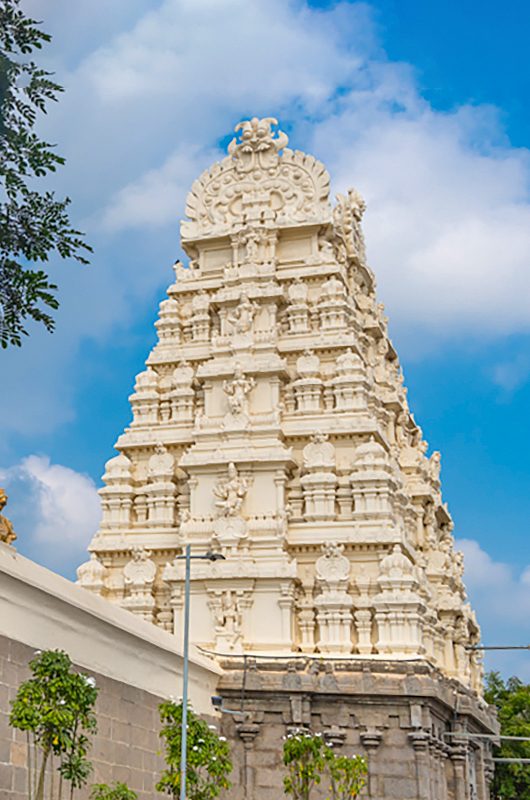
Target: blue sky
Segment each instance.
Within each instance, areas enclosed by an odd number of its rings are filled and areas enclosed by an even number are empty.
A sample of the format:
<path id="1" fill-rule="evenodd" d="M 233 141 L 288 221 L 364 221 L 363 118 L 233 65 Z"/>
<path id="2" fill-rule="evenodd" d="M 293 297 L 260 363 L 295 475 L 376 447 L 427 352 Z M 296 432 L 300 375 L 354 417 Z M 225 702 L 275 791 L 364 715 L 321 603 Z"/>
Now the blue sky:
<path id="1" fill-rule="evenodd" d="M 280 0 L 159 0 L 120 0 L 75 4 L 62 0 L 28 0 L 25 5 L 55 37 L 42 57 L 68 91 L 39 128 L 68 159 L 54 186 L 73 198 L 73 216 L 96 250 L 90 268 L 54 263 L 51 268 L 60 286 L 62 303 L 54 336 L 35 328 L 22 350 L 2 354 L 0 475 L 10 491 L 10 514 L 19 532 L 19 550 L 71 577 L 97 524 L 96 486 L 117 435 L 129 421 L 128 394 L 154 340 L 153 324 L 178 252 L 178 226 L 186 191 L 201 170 L 217 157 L 236 121 L 249 115 L 277 115 L 295 147 L 314 152 L 331 170 L 334 192 L 355 185 L 369 201 L 365 226 L 370 260 L 404 369 L 412 409 L 432 449 L 441 449 L 444 492 L 466 555 L 467 583 L 488 643 L 530 643 L 529 467 L 530 347 L 530 146 L 529 75 L 525 36 L 530 20 L 530 6 L 514 1 L 501 10 L 494 2 L 428 4 L 413 0 L 337 4 Z M 499 655 L 488 663 L 530 678 L 530 656 Z"/>

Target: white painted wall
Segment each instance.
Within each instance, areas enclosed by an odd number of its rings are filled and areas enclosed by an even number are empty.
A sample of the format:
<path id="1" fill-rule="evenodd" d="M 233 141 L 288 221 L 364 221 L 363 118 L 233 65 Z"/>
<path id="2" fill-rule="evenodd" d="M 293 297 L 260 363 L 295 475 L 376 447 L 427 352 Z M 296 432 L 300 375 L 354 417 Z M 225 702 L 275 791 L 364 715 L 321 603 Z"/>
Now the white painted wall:
<path id="1" fill-rule="evenodd" d="M 38 649 L 61 649 L 67 652 L 75 664 L 163 697 L 181 696 L 182 676 L 181 646 L 174 636 L 126 610 L 99 597 L 17 553 L 14 548 L 0 542 L 0 634 Z M 190 655 L 190 696 L 195 712 L 212 714 L 211 696 L 215 694 L 218 678 L 222 671 L 217 665 L 196 651 Z"/>

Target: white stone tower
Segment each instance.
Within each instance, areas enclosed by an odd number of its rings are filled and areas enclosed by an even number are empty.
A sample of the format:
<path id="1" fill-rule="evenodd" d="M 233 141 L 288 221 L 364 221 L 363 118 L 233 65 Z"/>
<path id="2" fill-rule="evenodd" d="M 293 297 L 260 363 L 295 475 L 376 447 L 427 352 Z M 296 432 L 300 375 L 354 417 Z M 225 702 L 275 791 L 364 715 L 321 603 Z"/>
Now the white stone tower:
<path id="1" fill-rule="evenodd" d="M 452 521 L 440 493 L 440 455 L 426 456 L 427 445 L 409 409 L 398 358 L 388 336 L 383 307 L 376 302 L 374 277 L 366 262 L 361 222 L 365 203 L 355 190 L 329 204 L 329 175 L 312 156 L 287 148 L 287 135 L 275 130 L 276 120 L 270 118 L 240 122 L 226 158 L 210 167 L 192 186 L 182 224 L 182 243 L 190 265 L 175 264 L 176 282 L 170 286 L 156 325 L 159 337 L 130 399 L 134 419 L 115 445 L 121 453 L 106 463 L 102 526 L 90 545 L 91 560 L 79 568 L 79 583 L 166 629 L 181 630 L 183 563 L 174 559 L 188 541 L 197 552 L 218 549 L 227 559 L 214 563 L 196 561 L 192 573 L 192 640 L 220 654 L 252 653 L 273 656 L 300 653 L 355 660 L 422 660 L 479 693 L 482 667 L 468 646 L 479 641 L 479 630 L 462 585 L 462 555 L 453 551 Z"/>

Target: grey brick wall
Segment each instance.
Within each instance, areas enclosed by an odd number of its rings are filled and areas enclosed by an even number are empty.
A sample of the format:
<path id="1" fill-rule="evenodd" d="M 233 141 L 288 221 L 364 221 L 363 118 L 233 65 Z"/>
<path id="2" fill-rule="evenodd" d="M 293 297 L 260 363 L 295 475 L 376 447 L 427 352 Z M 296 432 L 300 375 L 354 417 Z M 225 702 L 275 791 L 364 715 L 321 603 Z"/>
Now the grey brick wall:
<path id="1" fill-rule="evenodd" d="M 89 783 L 123 781 L 138 793 L 139 800 L 152 800 L 163 797 L 155 791 L 154 787 L 163 766 L 163 759 L 157 754 L 160 749 L 158 711 L 159 697 L 96 673 L 92 673 L 100 690 L 97 702 L 98 729 L 91 752 L 91 759 L 95 768 Z M 32 648 L 0 636 L 0 800 L 27 800 L 26 735 L 8 726 L 10 702 L 15 696 L 19 684 L 29 676 L 28 663 L 34 652 Z M 76 793 L 76 800 L 85 800 L 88 796 L 88 789 Z"/>

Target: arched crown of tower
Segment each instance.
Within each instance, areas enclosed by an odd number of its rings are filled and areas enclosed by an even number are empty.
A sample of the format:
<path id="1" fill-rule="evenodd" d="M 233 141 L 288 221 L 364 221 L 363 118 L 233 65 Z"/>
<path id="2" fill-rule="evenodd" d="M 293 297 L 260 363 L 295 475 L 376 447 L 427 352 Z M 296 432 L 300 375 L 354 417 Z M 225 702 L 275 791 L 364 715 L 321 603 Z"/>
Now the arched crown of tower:
<path id="1" fill-rule="evenodd" d="M 225 234 L 241 225 L 268 223 L 277 227 L 323 221 L 331 218 L 329 199 L 330 179 L 325 167 L 311 155 L 287 148 L 288 136 L 277 128 L 277 120 L 271 116 L 263 119 L 254 118 L 237 123 L 235 129 L 236 135 L 227 147 L 229 155 L 206 170 L 193 184 L 186 203 L 186 219 L 181 222 L 181 234 L 184 242 Z"/>

